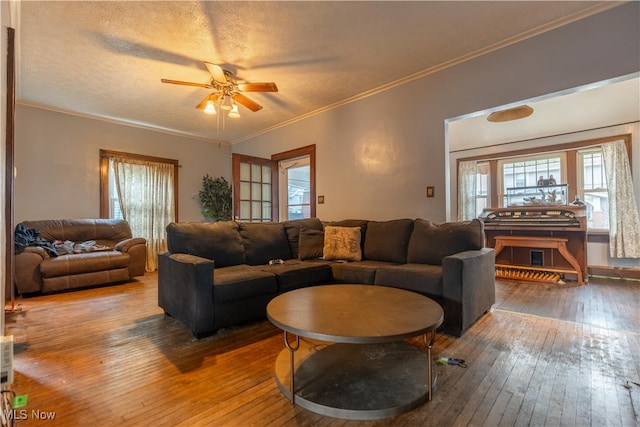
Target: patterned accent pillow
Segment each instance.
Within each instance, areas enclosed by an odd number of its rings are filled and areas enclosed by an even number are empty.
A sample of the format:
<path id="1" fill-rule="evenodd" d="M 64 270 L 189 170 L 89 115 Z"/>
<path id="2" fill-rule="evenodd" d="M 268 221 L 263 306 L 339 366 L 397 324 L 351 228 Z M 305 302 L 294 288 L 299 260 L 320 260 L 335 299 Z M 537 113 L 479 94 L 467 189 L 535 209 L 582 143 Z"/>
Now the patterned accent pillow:
<path id="1" fill-rule="evenodd" d="M 360 227 L 351 227 L 325 226 L 324 231 L 324 239 L 323 256 L 325 260 L 336 260 L 359 261 L 362 259 L 361 240 L 361 231 Z"/>

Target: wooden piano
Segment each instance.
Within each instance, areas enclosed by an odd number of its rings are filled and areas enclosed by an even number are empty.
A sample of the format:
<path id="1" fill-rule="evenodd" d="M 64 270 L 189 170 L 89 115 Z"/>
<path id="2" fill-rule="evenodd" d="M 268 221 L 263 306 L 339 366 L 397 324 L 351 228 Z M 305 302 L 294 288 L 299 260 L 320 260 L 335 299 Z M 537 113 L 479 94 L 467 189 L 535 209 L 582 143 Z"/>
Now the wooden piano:
<path id="1" fill-rule="evenodd" d="M 576 280 L 580 285 L 587 282 L 587 245 L 585 208 L 581 206 L 563 206 L 517 206 L 505 208 L 485 209 L 479 219 L 483 220 L 487 246 L 496 249 L 496 276 L 504 278 L 560 283 L 564 280 Z"/>

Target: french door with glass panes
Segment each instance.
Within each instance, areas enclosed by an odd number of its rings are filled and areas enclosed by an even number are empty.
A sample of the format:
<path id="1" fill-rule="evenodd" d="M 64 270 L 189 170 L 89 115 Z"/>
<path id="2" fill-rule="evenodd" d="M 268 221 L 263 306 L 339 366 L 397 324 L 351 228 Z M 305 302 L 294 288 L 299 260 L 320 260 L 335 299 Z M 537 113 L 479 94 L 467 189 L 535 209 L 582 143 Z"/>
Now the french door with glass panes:
<path id="1" fill-rule="evenodd" d="M 278 162 L 273 160 L 243 155 L 232 153 L 234 217 L 237 221 L 248 222 L 257 222 L 278 221 L 278 178 L 277 169 Z"/>

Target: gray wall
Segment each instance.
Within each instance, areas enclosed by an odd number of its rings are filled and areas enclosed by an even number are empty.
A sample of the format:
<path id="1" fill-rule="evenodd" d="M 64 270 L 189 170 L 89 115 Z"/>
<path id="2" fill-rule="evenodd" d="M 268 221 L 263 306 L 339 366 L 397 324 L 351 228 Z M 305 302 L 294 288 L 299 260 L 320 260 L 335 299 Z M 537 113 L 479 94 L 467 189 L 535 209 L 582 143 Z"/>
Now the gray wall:
<path id="1" fill-rule="evenodd" d="M 317 195 L 325 195 L 325 204 L 318 205 L 317 216 L 327 220 L 355 217 L 382 219 L 405 217 L 421 217 L 439 221 L 456 218 L 449 190 L 449 155 L 445 134 L 445 120 L 454 117 L 640 71 L 639 7 L 631 3 L 582 20 L 389 90 L 314 116 L 232 146 L 234 152 L 265 157 L 275 153 L 310 144 L 317 144 Z M 425 198 L 426 186 L 435 185 L 435 198 Z"/>
<path id="2" fill-rule="evenodd" d="M 184 221 L 202 221 L 198 201 L 193 196 L 201 187 L 203 175 L 224 176 L 228 181 L 231 176 L 230 147 L 216 143 L 186 138 L 165 133 L 27 106 L 19 105 L 17 109 L 15 162 L 17 173 L 15 184 L 15 223 L 25 220 L 77 218 L 99 218 L 99 149 L 105 149 L 179 160 L 179 220 Z"/>

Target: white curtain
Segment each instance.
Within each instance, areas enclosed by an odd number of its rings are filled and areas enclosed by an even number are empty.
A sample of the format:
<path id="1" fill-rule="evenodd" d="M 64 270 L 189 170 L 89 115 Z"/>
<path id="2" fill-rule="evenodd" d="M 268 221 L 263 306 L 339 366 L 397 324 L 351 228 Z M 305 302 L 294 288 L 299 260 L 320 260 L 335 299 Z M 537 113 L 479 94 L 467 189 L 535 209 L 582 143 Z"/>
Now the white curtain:
<path id="1" fill-rule="evenodd" d="M 157 269 L 157 255 L 167 250 L 165 235 L 166 226 L 175 220 L 174 203 L 174 164 L 162 163 L 140 160 L 111 158 L 110 162 L 114 171 L 115 183 L 124 219 L 129 223 L 134 237 L 144 237 L 147 241 L 147 250 L 146 271 L 153 271 Z"/>
<path id="2" fill-rule="evenodd" d="M 458 221 L 467 221 L 477 217 L 476 210 L 476 194 L 477 168 L 476 161 L 461 161 L 458 166 Z"/>
<path id="3" fill-rule="evenodd" d="M 616 258 L 640 258 L 640 221 L 634 191 L 632 177 L 626 147 L 624 141 L 615 141 L 602 145 L 608 189 L 610 225 L 610 256 Z"/>

